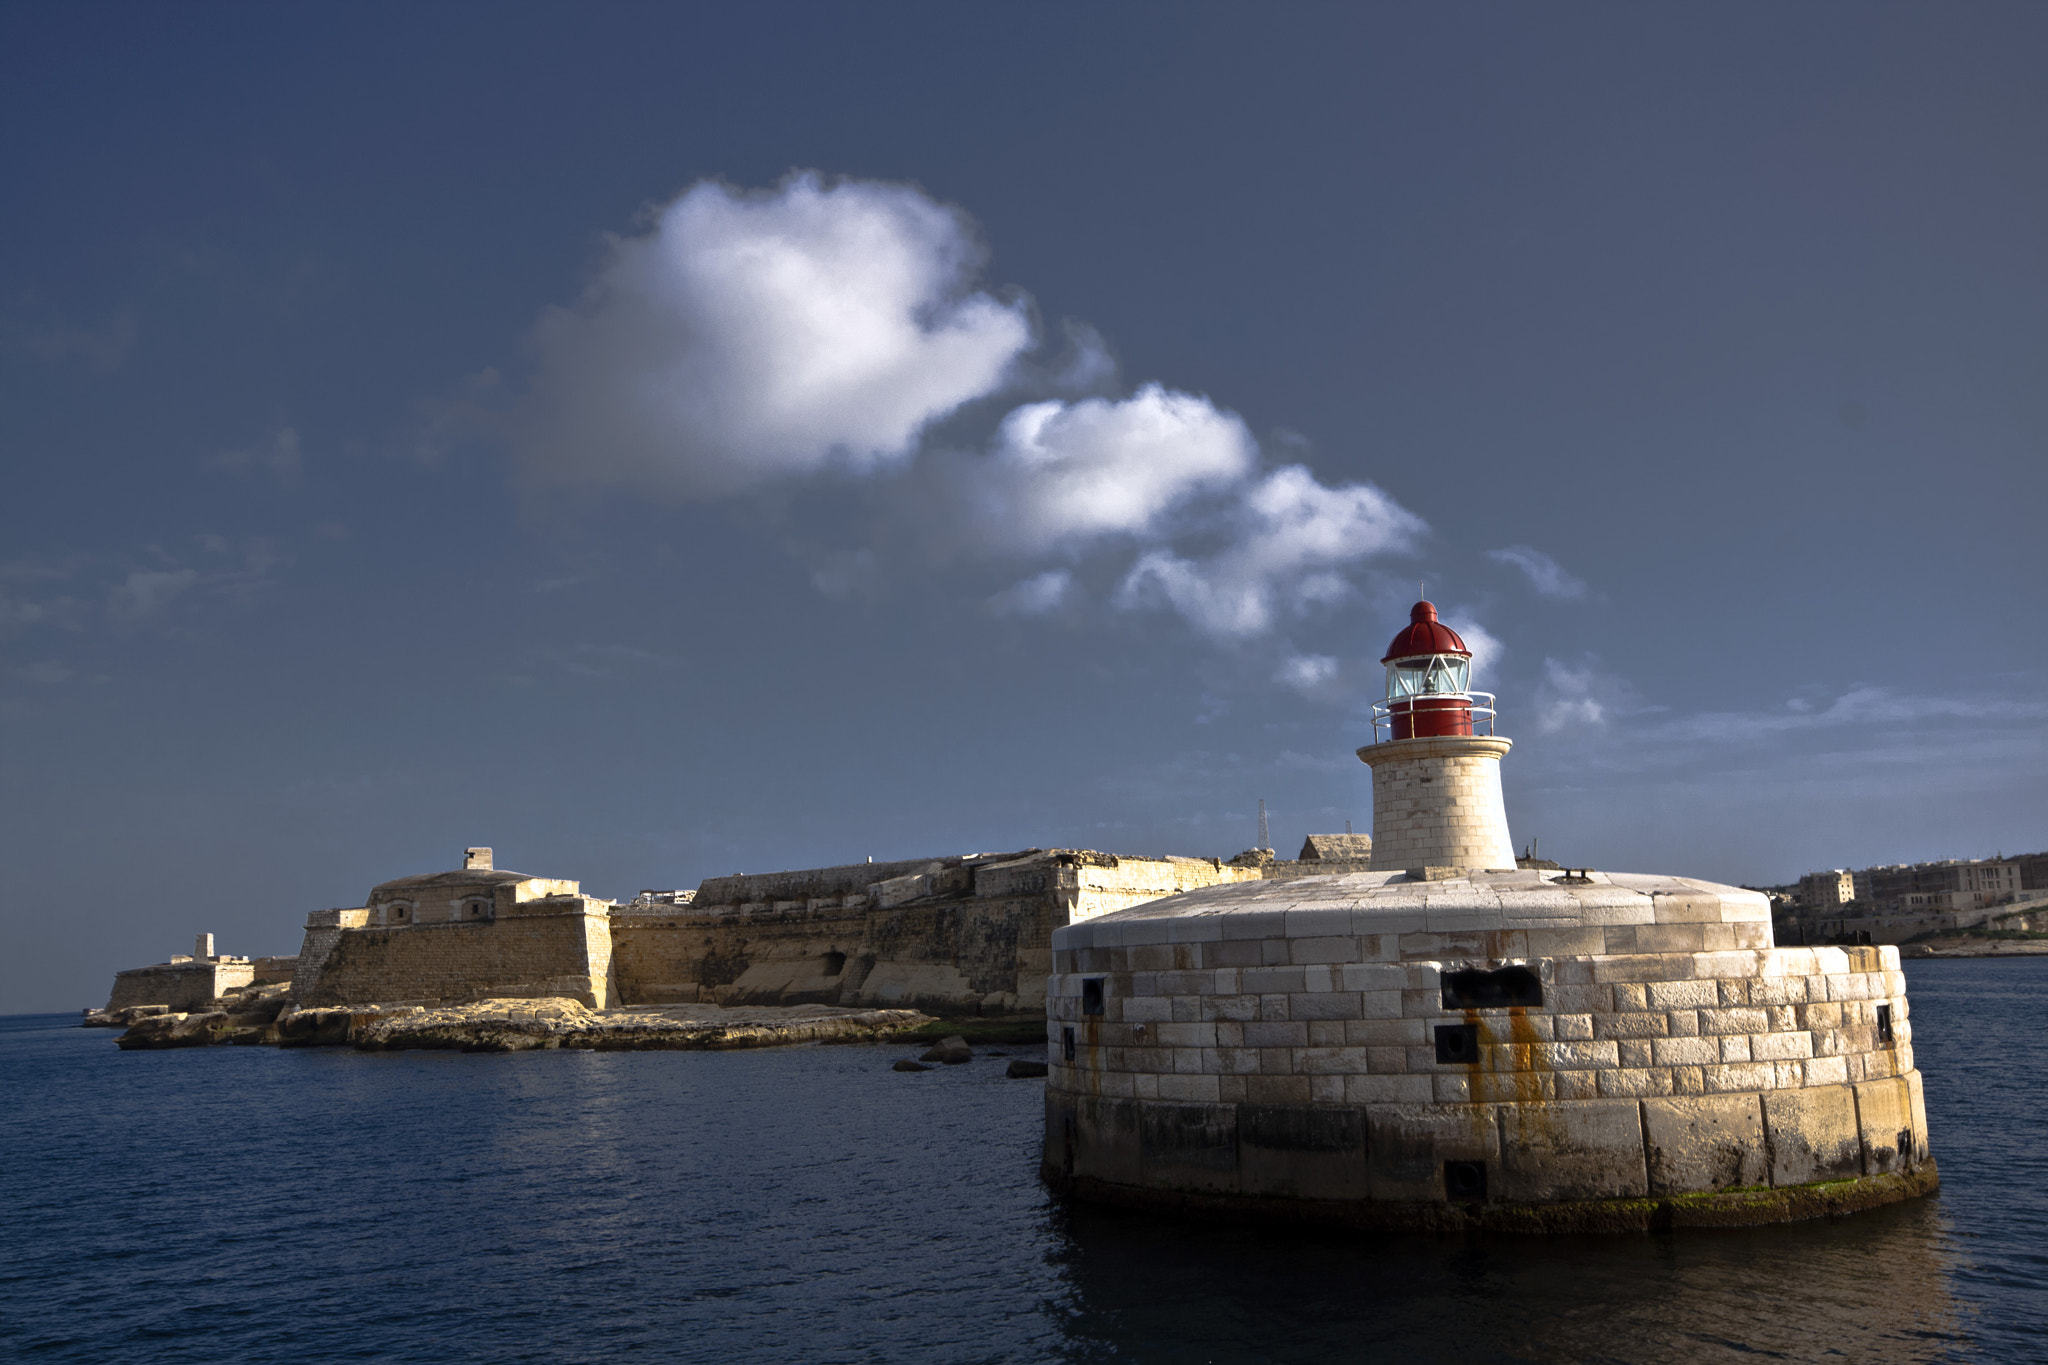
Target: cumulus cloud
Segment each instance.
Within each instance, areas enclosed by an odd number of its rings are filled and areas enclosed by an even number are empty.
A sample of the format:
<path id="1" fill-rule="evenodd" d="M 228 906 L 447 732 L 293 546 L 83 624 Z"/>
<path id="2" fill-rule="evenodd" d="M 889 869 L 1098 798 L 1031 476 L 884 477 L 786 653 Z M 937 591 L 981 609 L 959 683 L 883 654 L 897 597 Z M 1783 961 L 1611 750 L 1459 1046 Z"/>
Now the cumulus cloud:
<path id="1" fill-rule="evenodd" d="M 191 588 L 199 579 L 199 573 L 191 568 L 131 572 L 124 581 L 109 593 L 109 608 L 118 616 L 137 618 L 148 615 L 164 607 Z"/>
<path id="2" fill-rule="evenodd" d="M 1623 678 L 1604 669 L 1590 654 L 1574 664 L 1546 656 L 1543 675 L 1533 699 L 1538 728 L 1545 734 L 1573 731 L 1596 731 L 1608 728 L 1617 718 L 1641 709 L 1633 687 Z"/>
<path id="3" fill-rule="evenodd" d="M 1454 610 L 1443 619 L 1458 634 L 1472 654 L 1471 676 L 1474 687 L 1481 685 L 1506 652 L 1505 644 L 1471 616 Z"/>
<path id="4" fill-rule="evenodd" d="M 1069 570 L 1059 569 L 1045 572 L 1026 579 L 989 598 L 986 605 L 995 615 L 1040 616 L 1055 610 L 1066 601 L 1073 587 L 1073 576 Z"/>
<path id="5" fill-rule="evenodd" d="M 859 181 L 829 182 L 809 172 L 793 175 L 772 191 L 749 193 L 711 182 L 697 184 L 659 212 L 649 232 L 612 240 L 595 278 L 576 305 L 547 309 L 532 330 L 537 367 L 530 390 L 512 412 L 509 434 L 524 467 L 541 478 L 629 486 L 688 496 L 727 493 L 837 465 L 859 472 L 904 462 L 927 424 L 997 389 L 1034 339 L 1027 308 L 973 287 L 984 253 L 966 217 L 906 186 Z"/>
<path id="6" fill-rule="evenodd" d="M 1093 398 L 1071 403 L 1055 400 L 1021 405 L 1002 420 L 988 457 L 963 470 L 965 487 L 986 532 L 1004 547 L 1025 552 L 1045 551 L 1108 535 L 1141 535 L 1156 530 L 1165 515 L 1199 491 L 1239 483 L 1256 468 L 1259 448 L 1241 419 L 1201 398 L 1150 384 L 1124 400 Z"/>
<path id="7" fill-rule="evenodd" d="M 990 292 L 978 279 L 986 255 L 969 219 L 911 187 L 796 173 L 765 192 L 699 182 L 653 214 L 642 232 L 610 239 L 580 300 L 544 311 L 532 328 L 533 375 L 510 385 L 488 370 L 424 413 L 418 448 L 427 459 L 475 433 L 505 439 L 528 477 L 690 497 L 726 496 L 838 474 L 895 474 L 920 461 L 919 477 L 873 482 L 870 497 L 937 553 L 985 557 L 1027 576 L 983 603 L 998 615 L 1042 616 L 1076 601 L 1081 560 L 1094 556 L 1121 609 L 1168 608 L 1213 638 L 1245 638 L 1268 630 L 1287 615 L 1349 596 L 1351 570 L 1370 556 L 1407 550 L 1426 526 L 1371 484 L 1326 485 L 1297 462 L 1274 467 L 1242 417 L 1210 399 L 1156 382 L 1122 393 L 1110 346 L 1084 323 L 1063 323 L 1063 350 L 1047 355 L 1025 296 Z M 832 597 L 872 590 L 890 547 L 877 537 L 869 548 L 828 555 L 812 583 Z"/>
<path id="8" fill-rule="evenodd" d="M 98 372 L 111 373 L 120 369 L 136 340 L 137 328 L 133 315 L 124 311 L 116 313 L 106 327 L 101 329 L 81 328 L 65 324 L 39 327 L 0 318 L 0 349 L 24 353 L 54 361 L 79 359 Z"/>
<path id="9" fill-rule="evenodd" d="M 1317 694 L 1337 678 L 1340 663 L 1334 657 L 1316 654 L 1294 654 L 1284 659 L 1274 676 L 1276 682 L 1306 694 Z"/>
<path id="10" fill-rule="evenodd" d="M 292 426 L 279 426 L 268 437 L 252 446 L 219 451 L 207 457 L 204 462 L 208 467 L 224 472 L 242 474 L 259 471 L 267 472 L 280 482 L 288 483 L 297 479 L 303 469 L 299 435 Z"/>
<path id="11" fill-rule="evenodd" d="M 1338 570 L 1373 555 L 1408 549 L 1426 527 L 1422 521 L 1372 485 L 1325 486 L 1301 465 L 1277 468 L 1245 491 L 1232 519 L 1234 533 L 1226 547 L 1202 559 L 1188 558 L 1162 547 L 1141 555 L 1120 586 L 1116 600 L 1122 608 L 1168 605 L 1201 631 L 1217 638 L 1245 637 L 1269 630 L 1283 611 L 1334 601 L 1348 594 L 1350 585 Z"/>
<path id="12" fill-rule="evenodd" d="M 1559 599 L 1578 599 L 1586 596 L 1587 586 L 1585 582 L 1567 572 L 1550 556 L 1525 544 L 1487 551 L 1489 558 L 1520 569 L 1538 595 Z"/>

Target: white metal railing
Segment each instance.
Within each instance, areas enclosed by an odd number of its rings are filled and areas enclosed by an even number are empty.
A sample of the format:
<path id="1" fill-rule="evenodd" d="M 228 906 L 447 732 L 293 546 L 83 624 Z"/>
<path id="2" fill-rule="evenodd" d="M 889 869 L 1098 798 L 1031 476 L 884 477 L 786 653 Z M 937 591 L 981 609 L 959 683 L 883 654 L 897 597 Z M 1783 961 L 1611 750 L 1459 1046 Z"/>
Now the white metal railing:
<path id="1" fill-rule="evenodd" d="M 1496 713 L 1495 694 L 1479 691 L 1463 693 L 1428 693 L 1375 701 L 1372 706 L 1375 743 L 1389 742 L 1393 739 L 1394 706 L 1403 705 L 1403 714 L 1408 714 L 1407 708 L 1424 701 L 1457 703 L 1469 706 L 1474 735 L 1492 736 Z M 1451 708 L 1425 707 L 1424 712 Z"/>

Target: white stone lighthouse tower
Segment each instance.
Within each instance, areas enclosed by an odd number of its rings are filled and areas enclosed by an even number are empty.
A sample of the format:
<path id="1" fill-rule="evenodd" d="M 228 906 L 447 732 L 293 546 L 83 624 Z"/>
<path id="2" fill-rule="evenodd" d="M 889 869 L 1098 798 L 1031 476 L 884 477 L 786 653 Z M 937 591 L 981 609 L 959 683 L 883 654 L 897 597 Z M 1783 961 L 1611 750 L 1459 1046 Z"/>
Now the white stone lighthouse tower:
<path id="1" fill-rule="evenodd" d="M 1446 875 L 1461 869 L 1515 869 L 1516 863 L 1503 805 L 1499 763 L 1513 742 L 1492 734 L 1493 695 L 1470 691 L 1471 653 L 1457 633 L 1438 621 L 1435 607 L 1425 599 L 1411 609 L 1410 624 L 1393 639 L 1383 660 L 1387 670 L 1386 698 L 1374 705 L 1375 741 L 1356 752 L 1373 769 L 1373 820 L 1372 869 Z"/>

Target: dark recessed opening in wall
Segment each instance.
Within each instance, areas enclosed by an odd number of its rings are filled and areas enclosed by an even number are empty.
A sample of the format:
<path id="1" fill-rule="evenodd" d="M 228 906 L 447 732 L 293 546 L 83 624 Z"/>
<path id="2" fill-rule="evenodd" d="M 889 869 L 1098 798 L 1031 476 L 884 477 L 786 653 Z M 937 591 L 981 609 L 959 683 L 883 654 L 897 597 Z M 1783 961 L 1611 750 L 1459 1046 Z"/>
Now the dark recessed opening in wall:
<path id="1" fill-rule="evenodd" d="M 1076 1046 L 1074 1029 L 1070 1027 L 1062 1027 L 1062 1048 L 1064 1061 L 1071 1063 L 1076 1059 Z"/>
<path id="2" fill-rule="evenodd" d="M 1876 1007 L 1877 1036 L 1881 1043 L 1891 1043 L 1894 1039 L 1891 1008 L 1890 1004 L 1881 1004 Z"/>
<path id="3" fill-rule="evenodd" d="M 823 955 L 822 962 L 822 975 L 835 976 L 842 974 L 847 958 L 845 953 L 837 951 L 831 951 Z"/>
<path id="4" fill-rule="evenodd" d="M 1099 1016 L 1104 1014 L 1104 982 L 1102 978 L 1086 978 L 1082 984 L 1082 1011 L 1084 1015 Z"/>
<path id="5" fill-rule="evenodd" d="M 1436 1025 L 1434 1032 L 1436 1059 L 1439 1064 L 1470 1064 L 1479 1061 L 1478 1027 L 1474 1024 Z"/>
<path id="6" fill-rule="evenodd" d="M 1910 1161 L 1913 1155 L 1914 1143 L 1912 1129 L 1900 1129 L 1896 1138 L 1896 1148 L 1899 1159 Z"/>
<path id="7" fill-rule="evenodd" d="M 1441 979 L 1442 1004 L 1445 1009 L 1480 1009 L 1515 1007 L 1540 1007 L 1543 1002 L 1542 984 L 1539 976 L 1527 966 L 1511 965 L 1490 971 L 1474 969 L 1446 973 Z"/>
<path id="8" fill-rule="evenodd" d="M 1483 1161 L 1449 1160 L 1444 1163 L 1444 1183 L 1447 1198 L 1454 1201 L 1484 1202 L 1487 1190 L 1486 1167 Z"/>

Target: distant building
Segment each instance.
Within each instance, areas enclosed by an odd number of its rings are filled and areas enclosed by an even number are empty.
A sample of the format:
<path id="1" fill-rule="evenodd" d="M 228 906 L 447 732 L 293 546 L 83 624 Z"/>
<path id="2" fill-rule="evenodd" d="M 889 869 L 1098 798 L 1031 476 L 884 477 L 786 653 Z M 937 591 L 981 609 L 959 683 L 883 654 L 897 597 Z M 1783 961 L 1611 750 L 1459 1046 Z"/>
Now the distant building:
<path id="1" fill-rule="evenodd" d="M 295 957 L 251 957 L 216 954 L 213 934 L 197 934 L 194 955 L 173 955 L 164 963 L 117 972 L 107 1011 L 150 1005 L 176 1010 L 203 1009 L 211 1001 L 235 989 L 291 979 L 296 963 Z"/>
<path id="2" fill-rule="evenodd" d="M 2024 888 L 2023 859 L 1995 859 L 1981 860 L 1948 860 L 1915 864 L 1882 866 L 1868 869 L 1869 890 L 1864 899 L 1878 910 L 1890 913 L 1946 912 L 1982 908 L 2012 901 Z"/>
<path id="3" fill-rule="evenodd" d="M 1800 878 L 1798 898 L 1810 911 L 1819 912 L 1845 905 L 1857 898 L 1854 874 L 1844 868 L 1811 873 Z"/>
<path id="4" fill-rule="evenodd" d="M 1298 856 L 1299 861 L 1350 861 L 1369 862 L 1372 849 L 1372 837 L 1367 834 L 1346 833 L 1342 834 L 1312 834 L 1307 837 Z"/>

